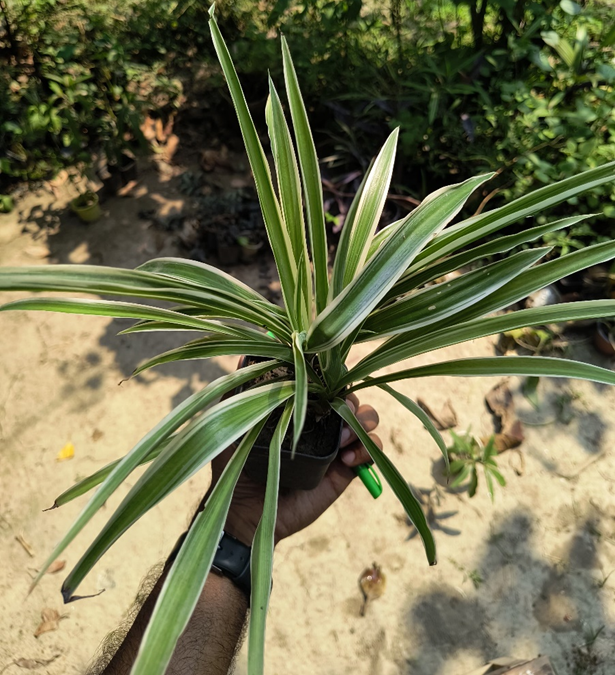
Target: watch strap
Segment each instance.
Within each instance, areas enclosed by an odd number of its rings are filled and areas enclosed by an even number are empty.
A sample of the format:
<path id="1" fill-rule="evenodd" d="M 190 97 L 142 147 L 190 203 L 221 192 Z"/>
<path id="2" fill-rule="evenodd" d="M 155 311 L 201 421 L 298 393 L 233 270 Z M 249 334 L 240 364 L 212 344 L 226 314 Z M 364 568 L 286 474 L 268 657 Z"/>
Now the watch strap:
<path id="1" fill-rule="evenodd" d="M 250 598 L 251 592 L 251 547 L 244 544 L 227 533 L 223 532 L 211 567 L 228 578 Z"/>

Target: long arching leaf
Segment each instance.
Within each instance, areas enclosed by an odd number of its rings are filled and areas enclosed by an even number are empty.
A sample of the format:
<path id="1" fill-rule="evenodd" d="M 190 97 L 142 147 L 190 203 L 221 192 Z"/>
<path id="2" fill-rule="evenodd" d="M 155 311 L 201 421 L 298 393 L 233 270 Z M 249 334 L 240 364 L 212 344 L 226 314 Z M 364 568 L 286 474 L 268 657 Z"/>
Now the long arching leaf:
<path id="1" fill-rule="evenodd" d="M 494 210 L 485 212 L 461 222 L 441 233 L 416 259 L 411 270 L 414 271 L 451 253 L 460 250 L 467 245 L 520 220 L 539 212 L 543 212 L 555 205 L 602 184 L 615 180 L 615 161 L 538 189 Z"/>
<path id="2" fill-rule="evenodd" d="M 280 207 L 274 189 L 267 161 L 249 110 L 230 54 L 218 27 L 214 14 L 214 4 L 211 5 L 209 25 L 215 50 L 224 73 L 237 115 L 248 158 L 251 166 L 266 228 L 280 278 L 282 292 L 286 307 L 291 307 L 297 276 L 297 270 L 290 237 L 284 226 Z"/>
<path id="3" fill-rule="evenodd" d="M 65 549 L 130 473 L 185 423 L 221 396 L 250 380 L 273 369 L 279 364 L 276 360 L 255 365 L 224 376 L 211 383 L 201 391 L 190 396 L 172 411 L 138 442 L 130 452 L 116 465 L 97 492 L 93 496 L 68 531 L 54 549 L 43 565 L 33 583 L 33 587 L 44 574 L 49 566 Z"/>
<path id="4" fill-rule="evenodd" d="M 452 280 L 433 285 L 419 291 L 371 314 L 363 325 L 362 330 L 367 337 L 371 331 L 376 338 L 426 327 L 455 315 L 464 309 L 475 305 L 481 300 L 500 288 L 508 284 L 522 272 L 532 266 L 549 252 L 551 248 L 539 248 L 520 252 L 505 259 L 467 273 Z"/>
<path id="5" fill-rule="evenodd" d="M 435 198 L 427 199 L 408 217 L 403 225 L 387 240 L 354 280 L 316 319 L 308 332 L 306 350 L 314 353 L 337 345 L 358 326 L 377 305 L 429 239 L 440 230 L 458 213 L 469 196 L 476 188 L 492 176 L 488 175 L 474 178 L 441 191 Z"/>
<path id="6" fill-rule="evenodd" d="M 144 514 L 275 409 L 294 394 L 294 382 L 280 382 L 263 385 L 235 395 L 215 405 L 189 424 L 149 467 L 138 480 L 73 569 L 63 584 L 62 591 L 65 602 L 70 602 L 78 586 L 93 566 L 115 541 Z"/>
<path id="7" fill-rule="evenodd" d="M 543 325 L 568 321 L 579 321 L 600 317 L 604 318 L 615 316 L 615 300 L 597 300 L 558 304 L 550 306 L 525 309 L 497 316 L 476 319 L 428 333 L 420 337 L 403 335 L 390 339 L 362 360 L 345 375 L 342 381 L 342 386 L 361 379 L 381 369 L 421 354 L 464 342 L 499 333 L 529 326 Z"/>
<path id="8" fill-rule="evenodd" d="M 293 363 L 293 353 L 291 348 L 276 341 L 265 339 L 261 341 L 253 340 L 249 342 L 243 339 L 219 339 L 215 337 L 196 341 L 168 351 L 151 358 L 139 365 L 132 374 L 133 377 L 150 368 L 164 364 L 179 361 L 205 359 L 217 356 L 244 355 L 248 353 L 252 356 L 276 359 Z"/>
<path id="9" fill-rule="evenodd" d="M 336 398 L 331 402 L 332 407 L 344 420 L 356 434 L 358 438 L 363 444 L 404 508 L 409 518 L 419 533 L 424 545 L 429 565 L 436 565 L 436 549 L 434 540 L 421 506 L 419 502 L 412 492 L 408 484 L 391 461 L 378 447 L 363 428 L 346 403 L 343 399 Z"/>
<path id="10" fill-rule="evenodd" d="M 484 260 L 491 256 L 503 253 L 523 244 L 533 241 L 545 235 L 568 227 L 593 217 L 590 213 L 589 215 L 577 216 L 563 219 L 508 235 L 484 243 L 473 248 L 451 256 L 443 260 L 428 266 L 412 274 L 405 274 L 391 290 L 388 296 L 395 297 L 405 293 L 479 260 Z"/>
<path id="11" fill-rule="evenodd" d="M 373 236 L 380 219 L 388 193 L 394 165 L 399 129 L 397 128 L 389 136 L 376 159 L 364 185 L 354 215 L 347 251 L 342 253 L 343 274 L 342 287 L 346 287 L 364 266 Z"/>
<path id="12" fill-rule="evenodd" d="M 189 287 L 170 278 L 163 278 L 147 272 L 88 265 L 41 265 L 39 266 L 11 267 L 0 267 L 0 290 L 13 291 L 38 291 L 85 293 L 99 295 L 138 297 L 167 301 L 182 305 L 202 308 L 202 313 L 209 318 L 225 317 L 239 319 L 273 330 L 278 337 L 290 339 L 287 322 L 273 314 L 269 315 L 256 306 L 242 305 L 226 295 L 193 287 Z"/>
<path id="13" fill-rule="evenodd" d="M 557 358 L 532 356 L 515 356 L 513 357 L 494 357 L 472 358 L 448 361 L 399 371 L 364 381 L 350 387 L 349 393 L 368 387 L 375 386 L 405 379 L 438 376 L 468 377 L 483 376 L 504 376 L 508 375 L 558 377 L 587 380 L 605 384 L 615 385 L 615 373 L 610 370 L 589 364 Z"/>
<path id="14" fill-rule="evenodd" d="M 122 457 L 109 463 L 105 466 L 84 479 L 80 480 L 71 487 L 60 494 L 54 501 L 52 508 L 58 508 L 86 493 L 104 481 L 119 464 L 122 460 Z M 174 436 L 171 436 L 153 449 L 144 457 L 140 460 L 139 465 L 142 465 L 152 461 L 159 455 L 168 444 L 174 440 Z"/>
<path id="15" fill-rule="evenodd" d="M 292 402 L 288 401 L 277 426 L 270 444 L 269 450 L 267 480 L 262 515 L 254 536 L 251 558 L 251 586 L 250 618 L 248 644 L 248 675 L 262 675 L 264 671 L 264 649 L 266 621 L 270 595 L 273 565 L 274 537 L 277 514 L 280 472 L 280 455 L 282 442 L 286 435 L 292 412 Z"/>
<path id="16" fill-rule="evenodd" d="M 293 435 L 292 456 L 294 459 L 294 454 L 302 433 L 306 417 L 308 398 L 308 381 L 305 357 L 303 351 L 304 334 L 295 333 L 293 337 L 294 375 L 296 389 L 295 390 L 295 398 L 293 422 Z"/>
<path id="17" fill-rule="evenodd" d="M 291 137 L 277 92 L 270 77 L 269 79 L 270 95 L 267 104 L 266 113 L 278 184 L 284 222 L 290 238 L 298 273 L 295 295 L 304 300 L 300 308 L 293 304 L 296 329 L 305 331 L 312 316 L 312 285 L 301 195 L 301 185 L 298 166 L 293 147 Z"/>
<path id="18" fill-rule="evenodd" d="M 164 675 L 178 640 L 186 627 L 201 595 L 214 558 L 230 506 L 234 488 L 250 451 L 265 421 L 251 429 L 242 440 L 208 499 L 204 509 L 194 521 L 164 583 L 142 639 L 136 659 L 130 675 Z"/>
<path id="19" fill-rule="evenodd" d="M 347 259 L 350 242 L 359 205 L 361 203 L 364 189 L 373 166 L 374 160 L 372 160 L 363 178 L 347 212 L 339 241 L 337 247 L 333 268 L 329 290 L 329 302 L 335 298 L 343 290 L 346 259 Z M 373 237 L 368 256 L 368 260 L 372 254 L 373 241 L 378 237 L 378 234 Z"/>
<path id="20" fill-rule="evenodd" d="M 164 278 L 169 278 L 188 286 L 219 292 L 245 303 L 257 304 L 265 311 L 276 315 L 281 318 L 286 318 L 285 312 L 281 308 L 274 304 L 245 284 L 229 274 L 217 268 L 202 262 L 170 257 L 149 260 L 136 268 Z"/>
<path id="21" fill-rule="evenodd" d="M 449 466 L 449 458 L 446 444 L 438 430 L 425 411 L 416 403 L 408 397 L 395 390 L 387 384 L 380 384 L 379 387 L 392 396 L 408 410 L 417 417 L 434 440 L 442 453 L 447 467 Z"/>
<path id="22" fill-rule="evenodd" d="M 328 295 L 328 252 L 324 216 L 324 208 L 320 173 L 316 151 L 305 107 L 287 43 L 282 36 L 282 51 L 285 82 L 296 142 L 296 146 L 303 183 L 306 214 L 314 273 L 316 311 L 321 312 L 325 308 Z"/>
<path id="23" fill-rule="evenodd" d="M 243 337 L 241 330 L 219 323 L 185 315 L 166 309 L 133 303 L 113 301 L 51 298 L 41 298 L 37 297 L 14 301 L 0 306 L 0 311 L 17 310 L 30 310 L 113 317 L 118 318 L 130 318 L 154 321 L 163 325 L 176 325 L 182 328 L 222 334 L 228 336 Z"/>

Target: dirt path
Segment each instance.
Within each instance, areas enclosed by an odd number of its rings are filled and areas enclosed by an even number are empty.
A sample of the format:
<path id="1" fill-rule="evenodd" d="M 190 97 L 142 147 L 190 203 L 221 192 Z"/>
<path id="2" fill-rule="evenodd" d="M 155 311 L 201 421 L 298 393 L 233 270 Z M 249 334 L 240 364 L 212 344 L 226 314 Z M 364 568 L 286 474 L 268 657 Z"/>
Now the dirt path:
<path id="1" fill-rule="evenodd" d="M 581 382 L 541 382 L 542 410 L 537 414 L 518 393 L 519 380 L 510 380 L 520 418 L 543 425 L 526 427 L 524 476 L 515 475 L 516 454 L 499 461 L 508 484 L 491 503 L 482 484 L 475 499 L 441 489 L 435 509 L 436 519 L 439 566 L 428 568 L 418 539 L 407 540 L 410 530 L 390 489 L 375 503 L 358 483 L 312 527 L 280 545 L 277 553 L 266 657 L 269 673 L 303 675 L 460 675 L 497 656 L 531 657 L 549 654 L 561 675 L 606 675 L 615 671 L 615 562 L 613 422 L 615 391 Z M 130 486 L 125 485 L 64 555 L 66 570 L 46 577 L 30 596 L 25 596 L 35 570 L 82 507 L 80 502 L 42 514 L 61 490 L 125 452 L 175 404 L 212 379 L 234 367 L 234 358 L 164 367 L 117 387 L 140 360 L 177 342 L 171 335 L 116 336 L 124 322 L 66 315 L 10 313 L 0 315 L 0 443 L 2 462 L 0 481 L 0 668 L 11 674 L 25 671 L 18 659 L 54 660 L 34 671 L 51 675 L 82 673 L 104 636 L 115 627 L 129 606 L 146 571 L 169 551 L 209 481 L 205 470 L 149 514 L 112 548 L 82 585 L 84 594 L 106 589 L 99 597 L 63 606 L 59 590 L 64 576 Z M 146 172 L 139 198 L 109 200 L 102 221 L 87 228 L 65 214 L 58 232 L 53 226 L 66 195 L 32 194 L 20 205 L 20 213 L 0 217 L 0 265 L 87 262 L 132 267 L 151 257 L 177 253 L 170 237 L 151 228 L 136 215 L 153 204 L 181 198 L 173 182 L 162 184 L 154 172 Z M 363 397 L 379 409 L 386 449 L 415 489 L 433 490 L 440 454 L 423 427 L 378 390 Z M 492 434 L 493 423 L 482 400 L 495 381 L 480 377 L 469 381 L 437 379 L 404 383 L 397 388 L 414 398 L 421 396 L 436 408 L 450 397 L 459 417 L 458 432 L 470 427 L 477 436 Z M 375 560 L 387 575 L 387 591 L 360 616 L 359 573 Z M 416 359 L 416 363 L 493 353 L 492 339 Z M 44 607 L 63 614 L 58 630 L 34 637 Z M 265 287 L 271 282 L 255 267 L 235 267 L 233 272 Z M 553 420 L 564 396 L 574 398 L 569 425 Z M 75 458 L 61 462 L 55 457 L 67 442 L 75 444 Z M 34 218 L 52 223 L 45 232 L 34 226 Z M 237 673 L 245 674 L 245 648 L 239 658 Z M 42 216 L 29 210 L 39 204 L 51 206 Z M 32 548 L 31 555 L 16 539 L 19 535 Z"/>

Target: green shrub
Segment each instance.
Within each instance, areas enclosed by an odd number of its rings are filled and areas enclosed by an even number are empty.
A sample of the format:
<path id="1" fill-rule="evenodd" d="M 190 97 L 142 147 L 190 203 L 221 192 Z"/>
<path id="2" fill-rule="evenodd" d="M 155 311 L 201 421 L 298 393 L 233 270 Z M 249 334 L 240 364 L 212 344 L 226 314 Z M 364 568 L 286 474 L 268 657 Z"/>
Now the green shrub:
<path id="1" fill-rule="evenodd" d="M 272 0 L 260 11 L 251 3 L 226 4 L 225 27 L 234 37 L 234 54 L 240 61 L 243 76 L 266 66 L 278 75 L 273 37 L 277 31 L 283 32 L 292 48 L 318 134 L 318 147 L 335 159 L 335 174 L 365 166 L 391 128 L 400 125 L 400 151 L 405 163 L 394 179 L 419 200 L 434 189 L 479 170 L 502 170 L 502 179 L 491 196 L 494 204 L 615 159 L 615 77 L 614 52 L 615 34 L 608 4 L 591 0 L 582 7 L 571 0 L 531 2 L 424 2 L 412 5 L 395 2 L 379 5 L 321 0 Z M 561 216 L 570 211 L 602 214 L 596 225 L 579 228 L 573 235 L 581 244 L 612 234 L 610 220 L 615 214 L 615 190 L 606 185 L 559 207 Z M 250 90 L 249 100 L 265 99 L 263 90 Z"/>
<path id="2" fill-rule="evenodd" d="M 180 85 L 155 69 L 147 68 L 132 61 L 110 11 L 90 7 L 79 0 L 70 4 L 59 0 L 33 0 L 15 3 L 4 19 L 10 30 L 5 32 L 0 81 L 0 181 L 7 182 L 11 178 L 34 180 L 51 177 L 60 167 L 90 162 L 93 152 L 104 152 L 112 162 L 127 147 L 135 150 L 145 145 L 139 128 L 144 110 L 153 109 L 160 115 L 175 105 L 181 90 Z"/>

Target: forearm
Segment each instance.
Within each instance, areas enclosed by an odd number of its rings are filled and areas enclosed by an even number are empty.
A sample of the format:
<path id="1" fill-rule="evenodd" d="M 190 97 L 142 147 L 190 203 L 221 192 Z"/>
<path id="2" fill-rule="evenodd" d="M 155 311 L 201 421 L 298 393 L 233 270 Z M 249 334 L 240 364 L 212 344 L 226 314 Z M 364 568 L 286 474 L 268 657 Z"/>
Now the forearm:
<path id="1" fill-rule="evenodd" d="M 166 675 L 226 675 L 231 667 L 241 638 L 247 612 L 248 602 L 245 594 L 228 579 L 213 572 L 209 575 L 190 622 L 178 642 Z M 156 584 L 140 611 L 125 639 L 107 667 L 102 671 L 101 675 L 128 675 L 136 657 L 142 638 L 166 576 L 166 569 Z"/>

